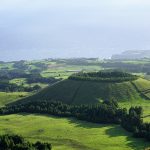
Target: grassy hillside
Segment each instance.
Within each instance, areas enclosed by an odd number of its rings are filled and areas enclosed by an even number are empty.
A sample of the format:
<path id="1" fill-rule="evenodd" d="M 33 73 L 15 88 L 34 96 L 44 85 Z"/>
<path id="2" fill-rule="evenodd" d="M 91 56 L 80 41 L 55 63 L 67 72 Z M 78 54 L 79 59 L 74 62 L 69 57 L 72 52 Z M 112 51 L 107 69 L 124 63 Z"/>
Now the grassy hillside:
<path id="1" fill-rule="evenodd" d="M 62 81 L 52 86 L 46 88 L 40 92 L 34 95 L 24 99 L 23 101 L 38 100 L 57 100 L 62 101 L 66 103 L 73 104 L 90 104 L 97 103 L 101 100 L 107 100 L 113 98 L 119 101 L 119 102 L 134 101 L 141 100 L 140 92 L 137 92 L 140 90 L 137 90 L 131 81 L 116 83 L 101 82 L 91 81 L 81 81 L 71 80 L 67 79 L 67 80 Z M 134 82 L 137 83 L 138 81 L 139 87 L 143 88 L 143 80 L 145 79 L 140 79 Z"/>
<path id="2" fill-rule="evenodd" d="M 133 82 L 135 86 L 141 93 L 143 95 L 149 99 L 150 99 L 150 81 L 148 80 L 146 80 L 141 78 L 135 81 L 133 81 Z"/>
<path id="3" fill-rule="evenodd" d="M 150 96 L 150 81 L 140 78 L 139 79 L 132 82 L 134 87 L 135 87 L 140 94 L 142 98 L 142 99 L 137 100 L 139 99 L 137 99 L 133 101 L 119 102 L 120 106 L 123 107 L 130 108 L 132 106 L 142 106 L 143 110 L 144 110 L 144 114 L 143 114 L 145 122 L 146 121 L 150 121 L 150 100 L 149 102 Z"/>
<path id="4" fill-rule="evenodd" d="M 108 125 L 88 123 L 86 122 L 80 121 L 70 118 L 60 118 L 49 116 L 34 115 L 24 114 L 20 114 L 16 115 L 0 116 L 0 125 L 1 131 L 0 129 L 0 134 L 11 133 L 15 133 L 21 135 L 32 142 L 40 140 L 40 141 L 44 141 L 52 143 L 53 147 L 53 150 L 67 150 L 65 149 L 72 150 L 108 150 L 143 150 L 147 147 L 150 146 L 150 143 L 142 139 L 136 139 L 131 136 L 131 134 L 122 129 L 120 126 L 116 125 Z"/>
<path id="5" fill-rule="evenodd" d="M 0 107 L 3 106 L 4 106 L 10 103 L 22 98 L 23 97 L 27 96 L 28 93 L 24 92 L 14 92 L 8 93 L 4 92 L 0 92 Z"/>

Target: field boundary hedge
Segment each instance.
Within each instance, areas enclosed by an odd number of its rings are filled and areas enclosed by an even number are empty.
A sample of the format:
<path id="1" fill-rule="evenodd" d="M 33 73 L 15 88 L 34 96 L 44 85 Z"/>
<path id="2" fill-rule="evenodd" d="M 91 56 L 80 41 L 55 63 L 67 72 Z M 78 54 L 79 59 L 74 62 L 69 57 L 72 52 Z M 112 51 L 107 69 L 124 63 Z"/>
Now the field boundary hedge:
<path id="1" fill-rule="evenodd" d="M 79 73 L 71 75 L 68 79 L 73 80 L 89 81 L 105 82 L 117 82 L 132 81 L 138 79 L 138 76 L 122 72 L 92 72 L 88 73 Z"/>

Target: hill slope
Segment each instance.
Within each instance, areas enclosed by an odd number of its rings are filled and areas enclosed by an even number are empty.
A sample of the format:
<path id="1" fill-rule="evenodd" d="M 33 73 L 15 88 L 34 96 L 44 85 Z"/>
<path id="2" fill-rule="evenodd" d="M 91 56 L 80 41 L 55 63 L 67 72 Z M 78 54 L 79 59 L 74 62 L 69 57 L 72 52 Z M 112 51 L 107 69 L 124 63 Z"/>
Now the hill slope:
<path id="1" fill-rule="evenodd" d="M 150 99 L 150 81 L 148 80 L 146 80 L 141 78 L 132 82 L 138 91 L 144 96 L 146 97 L 144 98 Z"/>
<path id="2" fill-rule="evenodd" d="M 20 102 L 34 101 L 39 100 L 57 100 L 65 102 L 63 103 L 74 104 L 90 104 L 97 103 L 101 100 L 107 100 L 113 98 L 119 101 L 132 101 L 141 99 L 141 93 L 144 94 L 146 93 L 146 97 L 150 94 L 147 92 L 142 92 L 148 90 L 150 86 L 150 81 L 148 84 L 147 80 L 141 79 L 139 79 L 134 81 L 130 81 L 117 83 L 106 82 L 86 81 L 79 81 L 67 79 L 67 80 L 62 81 L 52 86 L 46 88 L 36 94 L 21 100 Z M 147 83 L 147 85 L 144 84 Z"/>

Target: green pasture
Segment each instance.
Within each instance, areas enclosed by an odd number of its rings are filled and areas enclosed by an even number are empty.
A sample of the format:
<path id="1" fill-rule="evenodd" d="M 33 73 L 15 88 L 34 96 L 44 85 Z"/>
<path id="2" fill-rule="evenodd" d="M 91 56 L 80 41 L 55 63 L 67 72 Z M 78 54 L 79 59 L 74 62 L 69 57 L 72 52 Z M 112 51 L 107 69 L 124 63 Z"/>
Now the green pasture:
<path id="1" fill-rule="evenodd" d="M 90 66 L 92 65 L 86 66 L 78 66 L 74 65 L 70 66 L 72 65 L 58 64 L 53 64 L 49 65 L 48 69 L 43 71 L 41 74 L 43 77 L 50 77 L 61 78 L 65 79 L 72 74 L 80 71 L 90 71 L 88 72 L 93 71 L 97 71 L 101 70 L 101 67 L 99 66 Z"/>
<path id="2" fill-rule="evenodd" d="M 8 93 L 4 92 L 0 92 L 0 107 L 5 106 L 5 105 L 15 101 L 24 97 L 28 95 L 28 93 L 24 92 L 14 92 Z"/>
<path id="3" fill-rule="evenodd" d="M 100 124 L 95 124 L 77 120 L 70 118 L 60 118 L 46 115 L 30 114 L 17 114 L 15 115 L 0 116 L 0 134 L 18 134 L 33 142 L 40 140 L 40 141 L 49 142 L 53 144 L 53 150 L 143 150 L 150 145 L 150 143 L 143 139 L 139 139 L 133 138 L 131 134 L 127 132 L 122 128 L 118 125 Z"/>

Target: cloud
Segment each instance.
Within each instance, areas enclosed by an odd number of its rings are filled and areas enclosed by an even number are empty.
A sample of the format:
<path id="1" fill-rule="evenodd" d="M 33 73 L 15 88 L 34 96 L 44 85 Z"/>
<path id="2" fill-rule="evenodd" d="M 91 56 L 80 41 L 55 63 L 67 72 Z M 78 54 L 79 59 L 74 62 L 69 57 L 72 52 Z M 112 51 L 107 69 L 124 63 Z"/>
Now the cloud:
<path id="1" fill-rule="evenodd" d="M 32 51 L 34 51 L 34 56 L 38 52 L 37 56 L 42 57 L 50 56 L 59 57 L 87 56 L 91 57 L 98 56 L 109 57 L 111 54 L 128 49 L 150 49 L 149 45 L 150 33 L 149 27 L 150 23 L 149 19 L 150 13 L 150 2 L 146 0 L 125 0 L 127 1 L 111 0 L 100 1 L 98 0 L 0 0 L 0 48 L 1 54 L 0 59 L 27 58 L 33 58 L 32 54 L 28 54 Z M 16 56 L 12 55 L 13 51 Z"/>

